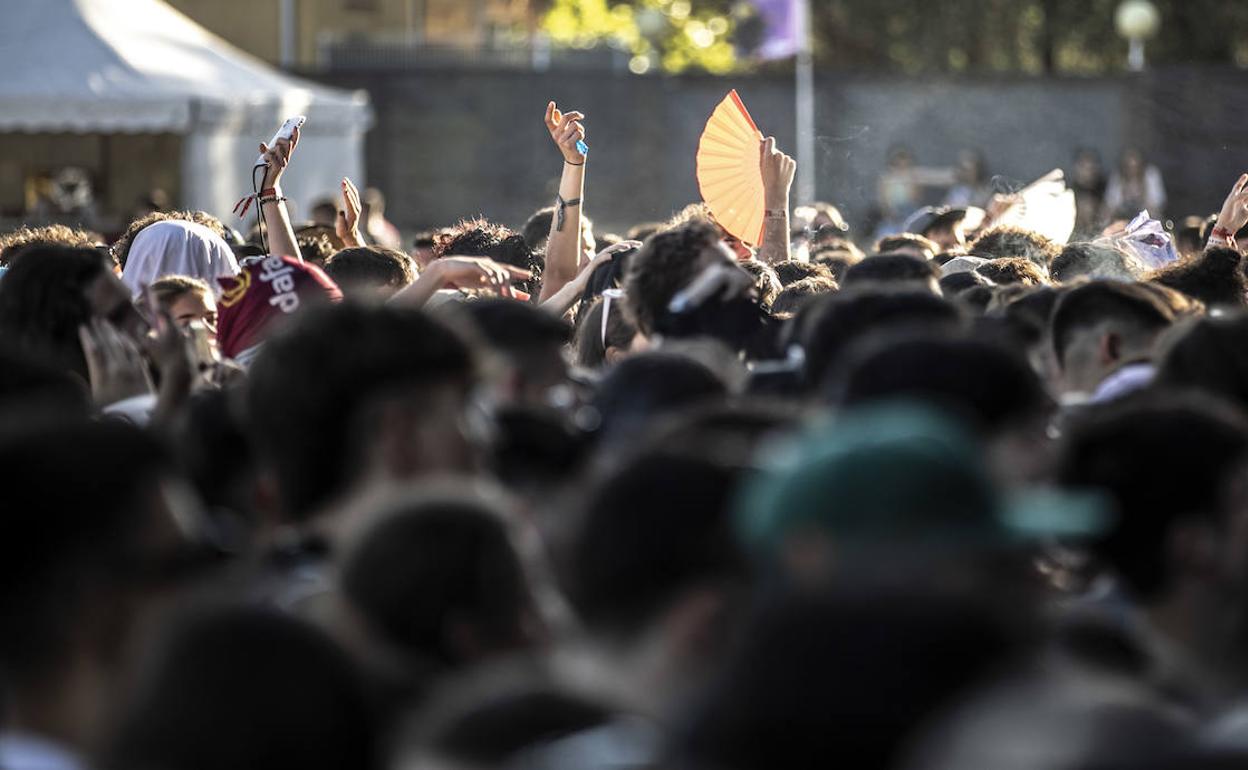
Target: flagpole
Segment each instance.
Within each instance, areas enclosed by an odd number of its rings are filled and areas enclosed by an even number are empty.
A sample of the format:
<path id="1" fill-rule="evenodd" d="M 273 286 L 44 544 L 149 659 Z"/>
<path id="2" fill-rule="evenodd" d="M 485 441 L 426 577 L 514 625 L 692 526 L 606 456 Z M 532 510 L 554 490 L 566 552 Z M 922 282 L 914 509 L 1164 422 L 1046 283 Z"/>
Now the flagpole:
<path id="1" fill-rule="evenodd" d="M 796 205 L 812 204 L 816 199 L 815 114 L 813 62 L 810 28 L 810 0 L 795 0 L 795 12 L 797 16 L 798 50 L 795 67 L 795 104 L 797 176 L 796 183 Z"/>

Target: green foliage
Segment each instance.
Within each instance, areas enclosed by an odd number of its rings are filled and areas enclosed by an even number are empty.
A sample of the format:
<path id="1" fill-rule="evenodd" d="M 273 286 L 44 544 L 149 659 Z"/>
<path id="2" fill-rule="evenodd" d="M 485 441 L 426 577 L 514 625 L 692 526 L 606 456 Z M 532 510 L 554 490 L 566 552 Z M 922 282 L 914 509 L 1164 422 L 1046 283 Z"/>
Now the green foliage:
<path id="1" fill-rule="evenodd" d="M 679 0 L 637 0 L 611 3 L 606 0 L 553 0 L 543 20 L 543 29 L 554 43 L 579 48 L 609 45 L 632 54 L 630 66 L 637 73 L 659 68 L 671 74 L 695 69 L 720 74 L 733 71 L 738 65 L 732 41 L 734 22 L 726 2 Z"/>
<path id="2" fill-rule="evenodd" d="M 913 73 L 1010 72 L 1092 75 L 1120 71 L 1125 65 L 1127 47 L 1114 28 L 1114 14 L 1121 0 L 811 0 L 813 41 L 818 62 L 824 67 Z M 668 72 L 699 70 L 721 73 L 752 66 L 734 52 L 734 45 L 750 35 L 749 0 L 552 0 L 542 27 L 557 44 L 586 48 L 606 44 L 630 52 L 639 69 L 659 68 Z M 1152 0 L 1162 15 L 1161 32 L 1147 44 L 1148 62 L 1155 64 L 1192 63 L 1231 63 L 1248 67 L 1248 3 L 1241 0 Z"/>

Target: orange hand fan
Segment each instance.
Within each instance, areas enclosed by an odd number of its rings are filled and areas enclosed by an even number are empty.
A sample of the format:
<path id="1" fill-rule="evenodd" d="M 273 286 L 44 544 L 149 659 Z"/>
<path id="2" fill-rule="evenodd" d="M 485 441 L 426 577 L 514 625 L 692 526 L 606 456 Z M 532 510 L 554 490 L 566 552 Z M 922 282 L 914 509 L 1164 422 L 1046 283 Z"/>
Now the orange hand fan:
<path id="1" fill-rule="evenodd" d="M 736 91 L 732 90 L 713 111 L 700 138 L 696 159 L 696 174 L 701 194 L 712 215 L 722 228 L 752 247 L 761 243 L 764 221 L 764 193 L 760 168 L 760 143 L 763 138 Z"/>

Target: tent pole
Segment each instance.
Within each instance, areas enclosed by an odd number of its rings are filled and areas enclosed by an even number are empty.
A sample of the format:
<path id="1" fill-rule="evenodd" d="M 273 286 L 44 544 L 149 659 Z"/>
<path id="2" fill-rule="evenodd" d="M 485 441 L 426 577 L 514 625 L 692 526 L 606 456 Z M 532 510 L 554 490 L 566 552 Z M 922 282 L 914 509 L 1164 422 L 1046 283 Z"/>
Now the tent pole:
<path id="1" fill-rule="evenodd" d="M 795 4 L 799 44 L 795 67 L 795 106 L 797 174 L 796 205 L 808 205 L 816 200 L 815 114 L 813 64 L 810 29 L 810 0 L 797 0 Z"/>

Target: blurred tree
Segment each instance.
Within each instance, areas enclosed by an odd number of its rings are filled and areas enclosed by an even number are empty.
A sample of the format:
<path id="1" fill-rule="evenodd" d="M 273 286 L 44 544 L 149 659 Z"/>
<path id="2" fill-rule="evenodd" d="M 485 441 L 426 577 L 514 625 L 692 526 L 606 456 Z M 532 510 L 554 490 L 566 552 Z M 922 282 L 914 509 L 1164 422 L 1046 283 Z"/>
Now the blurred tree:
<path id="1" fill-rule="evenodd" d="M 1127 46 L 1114 29 L 1114 13 L 1121 0 L 811 0 L 814 44 L 819 64 L 829 68 L 905 72 L 1002 72 L 1100 74 L 1124 69 Z M 748 52 L 760 35 L 750 0 L 541 0 L 550 6 L 542 26 L 555 43 L 580 47 L 609 44 L 633 53 L 634 72 L 658 68 L 671 72 L 699 69 L 719 73 L 752 65 Z M 1241 0 L 1153 0 L 1164 19 L 1159 36 L 1147 44 L 1150 64 L 1217 63 L 1248 66 L 1248 3 Z"/>

